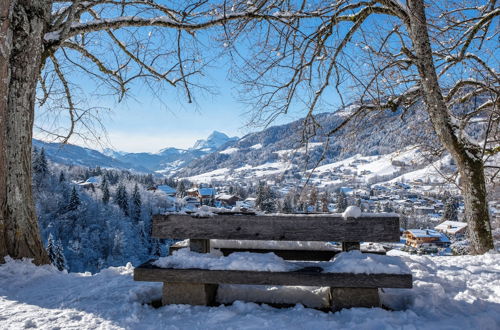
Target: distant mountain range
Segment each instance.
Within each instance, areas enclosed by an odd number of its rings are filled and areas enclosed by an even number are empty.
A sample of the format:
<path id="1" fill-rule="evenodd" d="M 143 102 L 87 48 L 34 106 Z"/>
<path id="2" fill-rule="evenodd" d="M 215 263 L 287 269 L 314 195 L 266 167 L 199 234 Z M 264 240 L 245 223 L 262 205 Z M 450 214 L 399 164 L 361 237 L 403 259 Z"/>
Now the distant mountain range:
<path id="1" fill-rule="evenodd" d="M 69 144 L 51 143 L 33 139 L 33 146 L 38 149 L 44 148 L 46 155 L 51 161 L 62 164 L 71 165 L 75 165 L 94 168 L 94 167 L 99 166 L 105 168 L 113 168 L 143 172 L 149 172 L 148 169 L 139 165 L 125 162 L 108 156 L 96 150 Z"/>
<path id="2" fill-rule="evenodd" d="M 165 148 L 156 153 L 128 153 L 108 149 L 102 152 L 73 145 L 62 145 L 33 140 L 35 147 L 44 147 L 48 158 L 55 162 L 71 165 L 114 168 L 157 174 L 168 177 L 183 178 L 196 182 L 232 181 L 246 184 L 263 178 L 278 179 L 282 182 L 300 181 L 306 172 L 315 184 L 339 184 L 346 175 L 352 180 L 356 179 L 373 182 L 381 182 L 393 180 L 431 180 L 436 182 L 440 180 L 435 170 L 448 171 L 454 167 L 452 160 L 445 154 L 433 156 L 426 151 L 427 147 L 439 147 L 438 142 L 422 104 L 417 102 L 411 109 L 394 111 L 374 111 L 358 116 L 334 134 L 328 134 L 344 122 L 358 107 L 354 104 L 334 112 L 317 114 L 313 120 L 302 119 L 282 125 L 272 127 L 237 138 L 215 131 L 204 140 L 199 140 L 189 149 Z M 480 121 L 468 130 L 469 135 L 481 141 L 485 127 Z"/>
<path id="3" fill-rule="evenodd" d="M 213 131 L 206 140 L 197 140 L 192 148 L 186 149 L 180 149 L 171 147 L 160 150 L 158 153 L 128 153 L 107 148 L 102 152 L 95 150 L 70 144 L 64 145 L 57 143 L 49 143 L 34 139 L 32 144 L 37 148 L 44 148 L 47 156 L 51 160 L 58 163 L 69 165 L 77 165 L 91 167 L 101 166 L 100 167 L 114 168 L 144 172 L 155 172 L 168 174 L 186 165 L 193 160 L 204 156 L 214 152 L 226 144 L 237 141 L 239 137 L 229 137 L 225 134 L 217 131 Z"/>
<path id="4" fill-rule="evenodd" d="M 206 140 L 198 140 L 190 149 L 166 148 L 156 153 L 128 153 L 107 149 L 102 152 L 73 145 L 62 145 L 34 140 L 34 145 L 39 148 L 44 147 L 49 158 L 55 162 L 93 167 L 97 166 L 118 168 L 144 172 L 155 172 L 166 176 L 191 177 L 218 170 L 231 171 L 272 169 L 277 166 L 282 168 L 286 162 L 290 169 L 304 170 L 319 165 L 329 164 L 354 155 L 371 156 L 391 153 L 422 141 L 428 142 L 433 140 L 434 135 L 426 127 L 427 117 L 419 105 L 410 111 L 384 112 L 374 112 L 352 122 L 334 136 L 327 138 L 327 133 L 338 126 L 356 109 L 355 104 L 335 112 L 316 115 L 314 123 L 306 122 L 302 119 L 283 125 L 270 127 L 259 132 L 251 133 L 241 138 L 231 137 L 215 130 Z"/>

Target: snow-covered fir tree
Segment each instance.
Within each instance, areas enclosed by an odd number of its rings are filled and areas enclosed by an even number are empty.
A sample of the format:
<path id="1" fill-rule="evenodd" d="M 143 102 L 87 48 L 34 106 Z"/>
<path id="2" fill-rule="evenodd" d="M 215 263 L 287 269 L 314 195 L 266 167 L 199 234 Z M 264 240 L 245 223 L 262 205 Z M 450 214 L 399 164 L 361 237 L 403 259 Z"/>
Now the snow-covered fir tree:
<path id="1" fill-rule="evenodd" d="M 69 202 L 67 208 L 68 211 L 76 211 L 81 204 L 79 196 L 77 191 L 76 190 L 76 186 L 73 186 L 70 197 Z"/>
<path id="2" fill-rule="evenodd" d="M 66 179 L 63 171 L 61 171 L 59 177 L 59 181 L 60 183 L 66 181 Z"/>
<path id="3" fill-rule="evenodd" d="M 110 197 L 110 193 L 108 183 L 106 177 L 107 176 L 104 176 L 100 187 L 102 192 L 102 200 L 103 204 L 107 205 L 109 203 Z"/>
<path id="4" fill-rule="evenodd" d="M 276 212 L 278 199 L 276 194 L 272 188 L 268 186 L 265 182 L 261 181 L 259 184 L 256 194 L 256 198 L 255 203 L 256 207 L 265 212 L 270 213 Z"/>
<path id="5" fill-rule="evenodd" d="M 58 240 L 55 246 L 55 260 L 53 261 L 52 262 L 56 268 L 60 271 L 61 271 L 67 268 L 66 261 L 61 240 Z"/>
<path id="6" fill-rule="evenodd" d="M 182 180 L 180 180 L 177 185 L 176 190 L 176 196 L 180 198 L 181 198 L 185 197 L 186 193 L 186 189 L 185 182 Z"/>
<path id="7" fill-rule="evenodd" d="M 445 220 L 458 221 L 458 206 L 459 206 L 457 198 L 453 196 L 449 196 L 446 200 L 445 202 L 443 214 L 442 219 Z"/>
<path id="8" fill-rule="evenodd" d="M 122 184 L 120 184 L 117 189 L 116 192 L 115 198 L 114 200 L 115 202 L 123 212 L 125 216 L 128 216 L 129 214 L 128 195 L 125 186 Z"/>
<path id="9" fill-rule="evenodd" d="M 33 167 L 33 172 L 36 177 L 44 178 L 48 173 L 48 164 L 45 153 L 45 149 L 43 148 L 42 147 L 39 153 L 35 151 L 34 153 L 32 165 Z"/>
<path id="10" fill-rule="evenodd" d="M 137 183 L 136 182 L 131 198 L 131 216 L 136 222 L 140 220 L 141 216 L 141 210 L 142 204 L 141 197 Z"/>
<path id="11" fill-rule="evenodd" d="M 53 265 L 55 265 L 56 257 L 56 251 L 55 244 L 52 233 L 50 233 L 48 238 L 47 243 L 46 250 L 49 257 L 50 261 Z"/>

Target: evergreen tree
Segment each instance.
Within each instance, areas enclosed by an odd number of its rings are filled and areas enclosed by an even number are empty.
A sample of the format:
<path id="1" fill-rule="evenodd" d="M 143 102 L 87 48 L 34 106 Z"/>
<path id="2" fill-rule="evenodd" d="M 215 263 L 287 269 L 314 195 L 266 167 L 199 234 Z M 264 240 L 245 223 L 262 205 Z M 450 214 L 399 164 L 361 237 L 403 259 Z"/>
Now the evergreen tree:
<path id="1" fill-rule="evenodd" d="M 66 260 L 63 251 L 62 243 L 59 239 L 55 247 L 55 262 L 53 262 L 54 266 L 56 266 L 59 271 L 61 271 L 67 268 L 66 263 L 67 265 Z"/>
<path id="2" fill-rule="evenodd" d="M 122 184 L 120 184 L 117 189 L 115 198 L 115 202 L 124 213 L 126 217 L 127 216 L 129 215 L 128 200 L 128 194 L 127 194 L 125 186 Z"/>
<path id="3" fill-rule="evenodd" d="M 39 189 L 42 183 L 47 176 L 49 172 L 48 168 L 48 164 L 45 155 L 45 151 L 43 147 L 39 153 L 34 151 L 32 155 L 32 161 L 33 181 L 36 188 Z"/>
<path id="4" fill-rule="evenodd" d="M 49 234 L 46 250 L 49 257 L 50 261 L 53 265 L 55 265 L 56 257 L 56 250 L 53 237 L 52 234 Z"/>
<path id="5" fill-rule="evenodd" d="M 43 147 L 40 152 L 41 153 L 35 154 L 35 156 L 33 162 L 33 169 L 34 173 L 43 178 L 44 177 L 48 174 L 48 165 L 45 154 L 45 150 Z"/>
<path id="6" fill-rule="evenodd" d="M 61 171 L 59 177 L 59 182 L 61 183 L 66 181 L 66 179 L 63 171 Z"/>
<path id="7" fill-rule="evenodd" d="M 80 199 L 76 190 L 76 188 L 77 187 L 73 186 L 71 193 L 69 202 L 67 208 L 68 211 L 74 211 L 78 209 L 78 208 L 81 204 Z"/>
<path id="8" fill-rule="evenodd" d="M 344 212 L 348 205 L 347 199 L 345 193 L 341 190 L 339 190 L 339 192 L 337 195 L 336 205 L 337 207 L 337 212 L 340 213 Z"/>
<path id="9" fill-rule="evenodd" d="M 257 190 L 257 194 L 255 204 L 259 209 L 265 212 L 269 213 L 276 212 L 277 208 L 277 197 L 274 191 L 264 182 L 260 182 Z"/>
<path id="10" fill-rule="evenodd" d="M 185 184 L 183 180 L 180 180 L 177 185 L 176 189 L 176 193 L 177 197 L 181 198 L 185 197 L 186 193 L 186 189 Z"/>
<path id="11" fill-rule="evenodd" d="M 458 202 L 456 198 L 452 196 L 449 196 L 445 203 L 443 215 L 442 219 L 444 221 L 448 220 L 453 221 L 457 221 L 458 219 Z"/>
<path id="12" fill-rule="evenodd" d="M 141 207 L 142 205 L 141 196 L 139 192 L 139 189 L 137 184 L 135 184 L 134 189 L 132 195 L 132 218 L 138 222 L 141 216 Z"/>
<path id="13" fill-rule="evenodd" d="M 108 203 L 110 198 L 110 194 L 108 184 L 106 177 L 107 176 L 103 176 L 103 180 L 101 184 L 102 197 L 102 201 L 106 206 Z"/>
<path id="14" fill-rule="evenodd" d="M 248 196 L 248 191 L 243 187 L 239 185 L 235 187 L 237 188 L 236 189 L 235 193 L 237 197 L 238 196 L 242 199 L 246 199 Z"/>

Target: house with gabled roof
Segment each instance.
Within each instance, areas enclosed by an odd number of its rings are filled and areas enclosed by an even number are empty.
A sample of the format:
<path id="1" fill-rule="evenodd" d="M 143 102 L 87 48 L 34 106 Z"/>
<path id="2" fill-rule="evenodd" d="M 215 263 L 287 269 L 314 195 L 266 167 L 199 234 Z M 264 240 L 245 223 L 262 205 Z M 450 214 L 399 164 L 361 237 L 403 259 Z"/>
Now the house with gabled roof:
<path id="1" fill-rule="evenodd" d="M 453 221 L 447 220 L 438 225 L 434 227 L 435 230 L 446 234 L 446 235 L 451 236 L 455 238 L 459 238 L 465 236 L 467 229 L 467 223 L 465 222 Z"/>
<path id="2" fill-rule="evenodd" d="M 403 234 L 406 239 L 406 245 L 416 248 L 425 248 L 444 247 L 448 247 L 451 243 L 448 237 L 444 233 L 430 229 L 408 229 Z"/>

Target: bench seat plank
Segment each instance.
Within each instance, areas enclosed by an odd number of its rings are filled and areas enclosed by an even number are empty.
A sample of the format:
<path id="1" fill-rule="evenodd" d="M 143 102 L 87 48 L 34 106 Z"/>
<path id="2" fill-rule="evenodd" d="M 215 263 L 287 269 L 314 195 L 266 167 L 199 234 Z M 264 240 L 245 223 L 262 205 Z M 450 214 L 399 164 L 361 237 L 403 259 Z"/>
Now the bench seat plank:
<path id="1" fill-rule="evenodd" d="M 305 241 L 370 242 L 386 242 L 399 241 L 399 217 L 395 214 L 384 214 L 383 216 L 367 215 L 356 218 L 345 219 L 341 216 L 333 214 L 317 215 L 266 215 L 262 216 L 244 215 L 225 215 L 221 214 L 205 218 L 201 218 L 188 215 L 169 214 L 167 215 L 154 215 L 152 232 L 154 238 L 189 239 L 224 239 L 249 240 Z"/>
<path id="2" fill-rule="evenodd" d="M 136 268 L 134 272 L 134 280 L 139 281 L 144 281 L 172 283 L 194 283 L 217 284 L 244 284 L 267 285 L 312 286 L 322 286 L 336 288 L 412 288 L 412 274 L 364 274 L 342 273 L 320 273 L 317 267 L 308 267 L 297 271 L 289 272 L 274 272 L 252 271 L 226 270 L 184 269 L 159 268 L 148 262 Z"/>
<path id="3" fill-rule="evenodd" d="M 281 244 L 271 244 L 267 241 L 247 241 L 225 240 L 210 240 L 210 251 L 217 250 L 226 256 L 236 252 L 269 253 L 273 253 L 285 260 L 318 261 L 329 261 L 338 254 L 342 252 L 341 247 L 323 242 L 275 241 L 271 243 L 287 243 L 282 246 Z M 370 253 L 384 255 L 387 254 L 381 245 L 376 245 L 372 246 L 367 244 L 362 244 L 360 250 L 364 253 Z M 170 253 L 177 250 L 190 247 L 189 239 L 183 241 L 177 242 L 170 246 Z"/>

